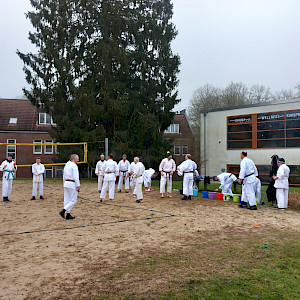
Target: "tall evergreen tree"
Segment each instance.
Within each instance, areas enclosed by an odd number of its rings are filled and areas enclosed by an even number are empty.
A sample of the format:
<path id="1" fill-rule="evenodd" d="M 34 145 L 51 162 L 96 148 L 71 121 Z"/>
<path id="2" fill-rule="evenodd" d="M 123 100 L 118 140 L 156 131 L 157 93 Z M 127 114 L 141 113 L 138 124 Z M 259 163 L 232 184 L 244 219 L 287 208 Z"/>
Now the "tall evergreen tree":
<path id="1" fill-rule="evenodd" d="M 41 105 L 50 112 L 57 126 L 51 130 L 51 135 L 58 141 L 64 142 L 85 141 L 92 142 L 108 137 L 111 141 L 110 146 L 115 153 L 127 152 L 129 156 L 140 155 L 150 163 L 157 163 L 161 156 L 170 146 L 169 142 L 163 139 L 163 132 L 170 124 L 174 115 L 171 111 L 178 102 L 176 92 L 179 57 L 173 54 L 170 45 L 177 33 L 171 21 L 173 7 L 169 0 L 30 0 L 34 10 L 26 14 L 36 31 L 29 34 L 29 39 L 38 49 L 37 54 L 17 52 L 23 61 L 26 79 L 32 88 L 23 92 L 34 105 Z M 95 153 L 89 151 L 90 162 L 95 163 L 96 146 Z"/>

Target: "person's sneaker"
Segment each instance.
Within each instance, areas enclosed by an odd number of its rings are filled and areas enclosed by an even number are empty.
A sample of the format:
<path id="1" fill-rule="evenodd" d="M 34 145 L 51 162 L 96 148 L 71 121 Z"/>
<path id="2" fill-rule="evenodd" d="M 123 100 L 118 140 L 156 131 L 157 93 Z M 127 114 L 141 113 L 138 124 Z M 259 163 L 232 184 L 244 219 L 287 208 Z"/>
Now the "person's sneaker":
<path id="1" fill-rule="evenodd" d="M 8 199 L 6 199 L 2 201 L 4 202 L 2 203 L 8 203 L 12 202 Z"/>
<path id="2" fill-rule="evenodd" d="M 65 219 L 65 209 L 63 209 L 63 210 L 59 212 L 60 216 Z"/>
<path id="3" fill-rule="evenodd" d="M 35 196 L 31 196 L 33 197 L 29 200 L 36 200 Z"/>
<path id="4" fill-rule="evenodd" d="M 183 196 L 185 197 L 181 198 L 181 200 L 188 200 L 187 196 Z"/>
<path id="5" fill-rule="evenodd" d="M 69 213 L 66 214 L 66 218 L 67 220 L 74 219 L 76 218 L 74 217 Z"/>
<path id="6" fill-rule="evenodd" d="M 39 199 L 44 200 L 44 197 L 42 196 L 39 197 L 41 198 Z"/>
<path id="7" fill-rule="evenodd" d="M 237 206 L 240 208 L 247 208 L 247 204 L 242 204 L 242 203 Z"/>
<path id="8" fill-rule="evenodd" d="M 257 206 L 255 205 L 251 206 L 250 205 L 250 210 L 257 210 Z"/>
<path id="9" fill-rule="evenodd" d="M 189 195 L 188 198 L 188 200 L 191 200 L 191 195 Z"/>

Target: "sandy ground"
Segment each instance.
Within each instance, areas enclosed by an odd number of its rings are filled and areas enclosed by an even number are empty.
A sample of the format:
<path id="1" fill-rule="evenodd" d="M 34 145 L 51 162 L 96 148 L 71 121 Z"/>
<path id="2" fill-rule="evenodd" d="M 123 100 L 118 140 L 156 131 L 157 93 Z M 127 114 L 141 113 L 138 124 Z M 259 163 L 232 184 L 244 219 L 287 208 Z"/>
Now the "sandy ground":
<path id="1" fill-rule="evenodd" d="M 63 203 L 63 191 L 61 183 L 46 182 L 44 189 L 45 200 L 30 201 L 31 195 L 31 181 L 15 181 L 13 184 L 12 203 L 0 205 L 0 244 L 0 299 L 92 299 L 101 293 L 106 294 L 116 291 L 128 291 L 135 288 L 136 294 L 143 293 L 152 287 L 143 285 L 133 285 L 127 282 L 119 282 L 118 285 L 108 286 L 102 278 L 109 276 L 111 270 L 148 257 L 157 253 L 173 253 L 188 246 L 190 242 L 196 235 L 200 238 L 213 239 L 215 235 L 243 233 L 255 231 L 272 229 L 286 231 L 300 232 L 300 212 L 289 210 L 283 212 L 272 208 L 260 207 L 258 211 L 250 211 L 246 209 L 239 209 L 235 203 L 204 199 L 197 197 L 190 201 L 181 201 L 178 192 L 173 192 L 173 199 L 159 197 L 159 192 L 156 188 L 151 192 L 145 192 L 144 204 L 136 204 L 131 194 L 117 193 L 114 202 L 99 203 L 99 196 L 96 183 L 83 183 L 78 202 L 71 213 L 77 218 L 73 220 L 64 220 L 58 215 Z M 254 228 L 253 224 L 258 224 L 260 228 Z"/>

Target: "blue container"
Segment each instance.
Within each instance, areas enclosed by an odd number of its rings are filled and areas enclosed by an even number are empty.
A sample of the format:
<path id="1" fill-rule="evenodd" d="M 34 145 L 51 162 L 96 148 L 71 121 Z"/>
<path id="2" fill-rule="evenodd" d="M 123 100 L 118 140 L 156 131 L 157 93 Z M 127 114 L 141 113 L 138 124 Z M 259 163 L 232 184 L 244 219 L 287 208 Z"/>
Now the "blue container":
<path id="1" fill-rule="evenodd" d="M 239 203 L 243 202 L 241 200 L 241 196 L 239 196 Z"/>
<path id="2" fill-rule="evenodd" d="M 209 195 L 209 191 L 202 191 L 202 198 L 208 198 Z"/>
<path id="3" fill-rule="evenodd" d="M 179 190 L 181 196 L 182 194 L 183 196 L 183 190 Z"/>
<path id="4" fill-rule="evenodd" d="M 193 197 L 199 196 L 198 195 L 198 189 L 193 189 Z"/>

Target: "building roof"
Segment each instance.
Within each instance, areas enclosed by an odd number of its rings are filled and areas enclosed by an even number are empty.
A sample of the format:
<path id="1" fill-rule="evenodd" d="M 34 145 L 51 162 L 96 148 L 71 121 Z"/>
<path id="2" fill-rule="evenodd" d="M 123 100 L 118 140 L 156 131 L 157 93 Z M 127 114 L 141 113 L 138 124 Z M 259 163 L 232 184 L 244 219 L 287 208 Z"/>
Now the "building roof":
<path id="1" fill-rule="evenodd" d="M 272 101 L 260 103 L 250 104 L 237 106 L 227 107 L 217 108 L 213 109 L 209 109 L 201 111 L 201 113 L 206 113 L 220 111 L 232 110 L 236 109 L 247 108 L 257 107 L 264 106 L 275 105 L 291 103 L 299 103 L 300 105 L 300 97 L 296 97 L 298 98 L 292 98 L 281 101 Z"/>
<path id="2" fill-rule="evenodd" d="M 37 109 L 29 100 L 25 99 L 0 99 L 0 130 L 3 131 L 47 131 L 49 128 L 49 126 L 42 126 L 38 125 L 38 113 Z M 11 124 L 9 124 L 11 120 Z"/>

